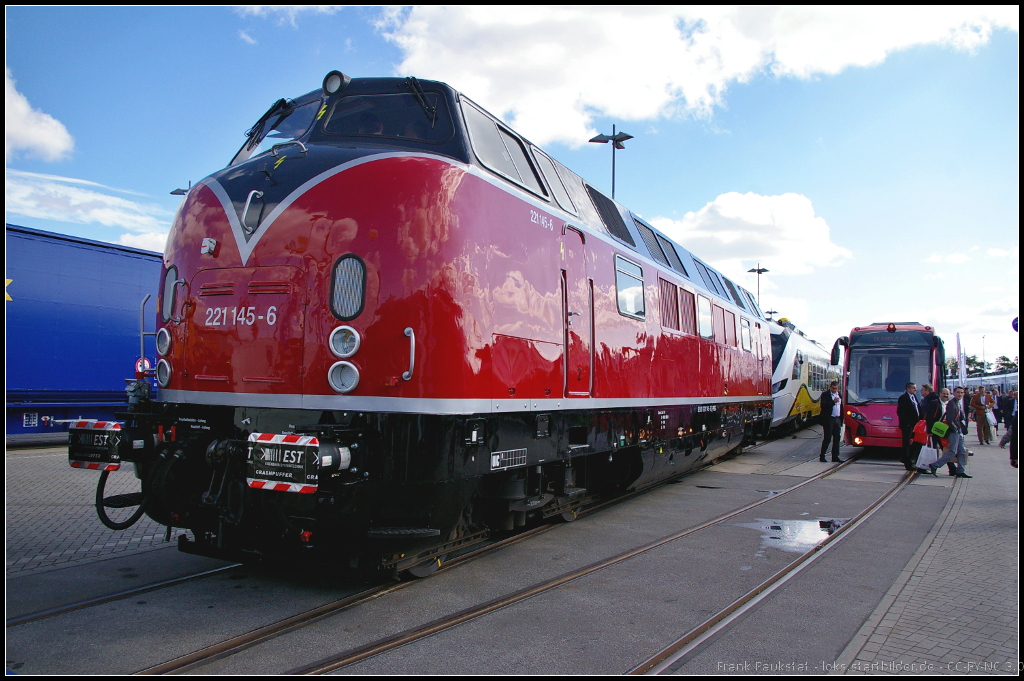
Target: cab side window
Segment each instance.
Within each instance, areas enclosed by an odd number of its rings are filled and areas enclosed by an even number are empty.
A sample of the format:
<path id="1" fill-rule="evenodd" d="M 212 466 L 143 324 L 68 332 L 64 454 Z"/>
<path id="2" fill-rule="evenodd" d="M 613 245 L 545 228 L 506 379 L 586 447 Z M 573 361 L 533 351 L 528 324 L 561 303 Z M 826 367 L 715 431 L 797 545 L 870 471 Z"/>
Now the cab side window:
<path id="1" fill-rule="evenodd" d="M 620 256 L 616 256 L 615 260 L 618 309 L 620 314 L 644 320 L 645 314 L 643 272 L 640 266 Z"/>
<path id="2" fill-rule="evenodd" d="M 706 339 L 710 339 L 714 337 L 712 318 L 712 305 L 709 299 L 703 296 L 697 295 L 697 308 L 698 328 L 700 336 Z"/>

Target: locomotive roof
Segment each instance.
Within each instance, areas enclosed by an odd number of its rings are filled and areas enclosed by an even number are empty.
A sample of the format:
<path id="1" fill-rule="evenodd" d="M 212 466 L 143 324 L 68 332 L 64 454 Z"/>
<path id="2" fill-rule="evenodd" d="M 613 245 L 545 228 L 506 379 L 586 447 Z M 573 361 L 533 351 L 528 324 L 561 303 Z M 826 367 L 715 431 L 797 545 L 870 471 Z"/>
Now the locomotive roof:
<path id="1" fill-rule="evenodd" d="M 292 109 L 317 101 L 362 95 L 409 93 L 418 97 L 418 92 L 442 93 L 451 116 L 454 132 L 449 139 L 442 141 L 423 141 L 406 139 L 353 137 L 334 138 L 325 132 L 330 116 L 326 117 L 323 125 L 314 125 L 301 137 L 305 143 L 360 148 L 367 150 L 398 147 L 449 156 L 461 162 L 479 166 L 550 209 L 561 210 L 554 198 L 532 190 L 487 166 L 477 155 L 471 144 L 466 121 L 456 113 L 464 101 L 484 113 L 502 128 L 520 139 L 535 156 L 542 153 L 552 161 L 579 214 L 570 219 L 601 236 L 611 237 L 617 246 L 629 249 L 655 267 L 681 275 L 691 284 L 709 294 L 758 318 L 766 319 L 753 295 L 695 256 L 681 245 L 617 202 L 609 198 L 584 179 L 558 162 L 500 120 L 443 82 L 395 77 L 352 78 L 336 95 L 326 95 L 323 89 L 314 90 L 291 100 L 280 100 L 275 106 L 284 105 Z M 261 120 L 265 120 L 273 110 L 273 106 Z"/>

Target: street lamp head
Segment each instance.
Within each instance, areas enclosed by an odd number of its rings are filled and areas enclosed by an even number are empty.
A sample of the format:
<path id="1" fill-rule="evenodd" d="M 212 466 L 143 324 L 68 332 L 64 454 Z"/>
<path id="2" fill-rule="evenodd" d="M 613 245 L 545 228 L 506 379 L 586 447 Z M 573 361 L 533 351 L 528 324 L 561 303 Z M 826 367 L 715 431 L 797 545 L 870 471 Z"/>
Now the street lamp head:
<path id="1" fill-rule="evenodd" d="M 590 139 L 589 142 L 594 143 L 606 143 L 611 142 L 616 149 L 624 149 L 623 141 L 624 142 L 634 137 L 628 133 L 620 132 L 611 136 L 600 134 Z"/>
<path id="2" fill-rule="evenodd" d="M 614 124 L 611 136 L 601 134 L 597 135 L 588 141 L 592 143 L 606 143 L 611 142 L 613 147 L 612 158 L 612 197 L 614 200 L 615 194 L 615 150 L 625 149 L 623 143 L 628 140 L 634 138 L 630 134 L 622 132 L 616 132 Z"/>
<path id="3" fill-rule="evenodd" d="M 759 268 L 754 268 L 747 271 L 750 273 L 755 273 L 759 275 L 765 273 L 769 272 L 769 270 L 765 268 L 763 268 L 757 267 Z"/>

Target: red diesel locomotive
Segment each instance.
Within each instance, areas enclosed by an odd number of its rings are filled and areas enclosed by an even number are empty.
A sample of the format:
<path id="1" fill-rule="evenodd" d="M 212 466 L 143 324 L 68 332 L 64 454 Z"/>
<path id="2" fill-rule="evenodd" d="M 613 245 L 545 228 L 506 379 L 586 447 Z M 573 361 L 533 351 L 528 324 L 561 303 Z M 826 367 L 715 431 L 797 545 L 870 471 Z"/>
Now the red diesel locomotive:
<path id="1" fill-rule="evenodd" d="M 579 509 L 606 495 L 646 486 L 720 457 L 771 426 L 771 349 L 765 320 L 752 296 L 574 174 L 448 85 L 411 78 L 350 78 L 334 70 L 320 89 L 293 100 L 278 100 L 247 133 L 247 141 L 228 166 L 190 188 L 172 225 L 158 304 L 158 400 L 149 400 L 144 379 L 129 386 L 132 405 L 119 430 L 73 429 L 70 456 L 80 466 L 135 464 L 143 489 L 106 505 L 136 505 L 161 524 L 191 530 L 195 538 L 179 537 L 180 549 L 212 556 L 318 554 L 348 564 L 426 574 L 446 553 L 537 518 L 574 518 Z"/>

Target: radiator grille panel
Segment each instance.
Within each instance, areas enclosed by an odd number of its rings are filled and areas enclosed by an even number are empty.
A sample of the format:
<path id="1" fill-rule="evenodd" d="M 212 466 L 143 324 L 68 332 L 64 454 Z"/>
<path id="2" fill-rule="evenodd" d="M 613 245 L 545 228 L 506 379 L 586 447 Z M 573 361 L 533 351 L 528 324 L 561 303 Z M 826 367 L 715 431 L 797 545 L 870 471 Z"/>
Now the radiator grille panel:
<path id="1" fill-rule="evenodd" d="M 361 260 L 352 256 L 341 258 L 335 265 L 331 303 L 333 312 L 340 320 L 349 320 L 355 318 L 362 311 L 364 300 L 365 278 L 365 267 Z"/>

